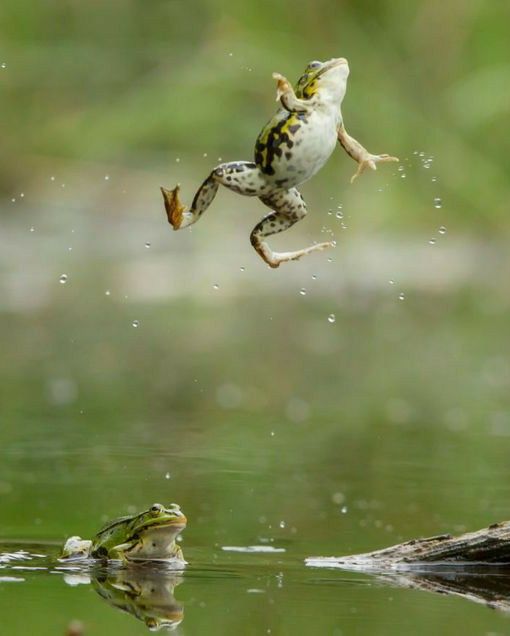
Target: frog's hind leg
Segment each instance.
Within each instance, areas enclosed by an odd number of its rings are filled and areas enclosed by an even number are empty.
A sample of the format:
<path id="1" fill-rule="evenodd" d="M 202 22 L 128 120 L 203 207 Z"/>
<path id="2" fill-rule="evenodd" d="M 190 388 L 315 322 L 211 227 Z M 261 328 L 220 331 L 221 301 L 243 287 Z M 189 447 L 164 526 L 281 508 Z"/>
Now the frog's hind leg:
<path id="1" fill-rule="evenodd" d="M 179 198 L 179 185 L 171 191 L 161 187 L 168 219 L 174 230 L 182 229 L 196 222 L 213 201 L 220 184 L 240 194 L 251 196 L 260 195 L 267 187 L 263 177 L 255 163 L 244 161 L 238 161 L 221 164 L 214 169 L 201 185 L 193 200 L 191 207 L 188 211 Z"/>
<path id="2" fill-rule="evenodd" d="M 273 252 L 263 238 L 284 231 L 306 216 L 306 205 L 301 195 L 297 189 L 293 188 L 288 190 L 280 190 L 274 191 L 269 195 L 260 197 L 261 201 L 274 210 L 255 226 L 250 237 L 252 245 L 264 261 L 272 268 L 277 268 L 283 262 L 299 259 L 303 256 L 317 250 L 322 250 L 335 244 L 331 242 L 325 242 L 313 245 L 299 250 L 287 252 Z"/>

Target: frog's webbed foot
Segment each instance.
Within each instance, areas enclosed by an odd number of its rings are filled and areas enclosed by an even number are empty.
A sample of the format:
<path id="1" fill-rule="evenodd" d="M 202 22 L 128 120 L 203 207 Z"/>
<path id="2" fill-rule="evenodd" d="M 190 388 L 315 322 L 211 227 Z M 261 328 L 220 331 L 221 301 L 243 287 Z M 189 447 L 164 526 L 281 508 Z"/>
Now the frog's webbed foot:
<path id="1" fill-rule="evenodd" d="M 272 75 L 273 79 L 277 79 L 276 101 L 280 101 L 283 107 L 290 112 L 305 112 L 311 109 L 311 104 L 297 97 L 291 84 L 284 76 L 279 73 L 275 72 Z"/>
<path id="2" fill-rule="evenodd" d="M 321 251 L 329 247 L 334 247 L 334 242 L 325 242 L 313 245 L 309 247 L 294 251 L 286 252 L 273 252 L 266 242 L 260 241 L 258 243 L 252 241 L 254 248 L 264 261 L 272 268 L 278 268 L 280 263 L 299 259 L 303 256 L 315 251 Z"/>
<path id="3" fill-rule="evenodd" d="M 160 188 L 163 196 L 168 221 L 172 226 L 175 231 L 188 225 L 193 222 L 193 215 L 187 211 L 186 207 L 181 202 L 179 198 L 179 192 L 180 188 L 178 184 L 173 190 L 169 190 L 163 187 Z"/>
<path id="4" fill-rule="evenodd" d="M 356 172 L 351 178 L 351 184 L 359 176 L 368 168 L 375 170 L 377 169 L 377 163 L 392 162 L 398 162 L 399 158 L 385 154 L 374 155 L 369 153 L 366 151 L 358 161 L 358 167 Z"/>
<path id="5" fill-rule="evenodd" d="M 333 242 L 324 242 L 301 249 L 287 252 L 273 252 L 269 246 L 263 239 L 274 234 L 284 231 L 306 216 L 306 208 L 303 198 L 297 189 L 293 188 L 289 190 L 277 190 L 270 195 L 260 197 L 262 202 L 275 210 L 265 217 L 256 225 L 251 234 L 250 239 L 253 247 L 265 262 L 272 268 L 277 268 L 281 263 L 298 259 L 312 252 L 334 246 Z"/>

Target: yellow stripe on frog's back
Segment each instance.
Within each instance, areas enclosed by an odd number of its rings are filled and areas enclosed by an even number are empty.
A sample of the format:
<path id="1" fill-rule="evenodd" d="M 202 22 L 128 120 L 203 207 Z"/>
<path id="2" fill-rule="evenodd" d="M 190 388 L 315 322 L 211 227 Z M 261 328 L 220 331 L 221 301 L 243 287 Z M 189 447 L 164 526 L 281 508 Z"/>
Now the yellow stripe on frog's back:
<path id="1" fill-rule="evenodd" d="M 288 153 L 294 145 L 294 138 L 296 133 L 306 121 L 306 115 L 303 113 L 287 113 L 281 110 L 266 126 L 260 134 L 256 142 L 255 149 L 255 162 L 265 174 L 273 175 L 275 171 L 272 164 L 275 157 L 280 158 L 286 149 Z"/>

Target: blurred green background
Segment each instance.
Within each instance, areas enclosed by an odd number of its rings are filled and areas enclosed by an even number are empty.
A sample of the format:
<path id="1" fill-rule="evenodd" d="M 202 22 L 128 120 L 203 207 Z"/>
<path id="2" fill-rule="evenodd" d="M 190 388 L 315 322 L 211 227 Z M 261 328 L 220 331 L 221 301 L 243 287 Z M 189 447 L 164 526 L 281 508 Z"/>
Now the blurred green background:
<path id="1" fill-rule="evenodd" d="M 92 535 L 103 520 L 159 501 L 179 501 L 190 519 L 183 548 L 192 564 L 227 563 L 213 590 L 191 574 L 175 592 L 190 604 L 182 630 L 202 630 L 214 614 L 217 633 L 391 633 L 432 633 L 465 633 L 466 602 L 399 592 L 389 610 L 389 592 L 377 587 L 375 603 L 333 575 L 325 587 L 301 572 L 302 557 L 369 550 L 416 535 L 475 528 L 508 517 L 510 462 L 509 211 L 510 4 L 477 0 L 250 2 L 112 0 L 108 2 L 4 0 L 0 7 L 0 417 L 0 538 L 61 541 L 70 534 Z M 348 184 L 355 166 L 340 148 L 319 175 L 301 187 L 311 213 L 298 226 L 270 242 L 276 249 L 297 248 L 334 235 L 337 248 L 270 271 L 249 246 L 249 232 L 266 211 L 260 202 L 221 191 L 203 219 L 188 232 L 172 233 L 166 221 L 158 188 L 181 182 L 186 202 L 219 160 L 252 159 L 255 136 L 275 110 L 273 70 L 297 80 L 308 60 L 347 56 L 352 71 L 342 110 L 347 130 L 371 151 L 395 154 L 402 160 Z M 221 545 L 249 545 L 263 541 L 286 546 L 289 559 L 286 598 L 266 596 L 259 615 L 246 627 L 252 601 L 235 577 L 250 576 L 249 558 L 237 565 L 225 560 Z M 40 633 L 59 633 L 64 592 L 53 583 L 47 600 L 39 577 L 33 606 L 24 587 L 0 583 L 2 613 L 14 634 L 20 617 L 10 597 L 30 607 Z M 502 629 L 498 617 L 482 607 L 469 608 L 473 633 Z M 115 629 L 115 618 L 101 617 L 91 599 L 80 617 L 103 634 Z M 287 566 L 268 563 L 269 578 Z M 223 610 L 225 596 L 231 599 L 227 622 Z"/>

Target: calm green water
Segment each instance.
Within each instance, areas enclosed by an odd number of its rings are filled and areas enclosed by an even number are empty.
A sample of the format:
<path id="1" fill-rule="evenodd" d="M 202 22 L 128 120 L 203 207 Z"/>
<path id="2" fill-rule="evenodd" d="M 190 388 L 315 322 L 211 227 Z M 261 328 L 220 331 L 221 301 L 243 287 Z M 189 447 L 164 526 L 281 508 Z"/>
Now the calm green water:
<path id="1" fill-rule="evenodd" d="M 398 584 L 359 574 L 305 567 L 305 557 L 338 555 L 370 550 L 416 536 L 473 529 L 508 517 L 510 429 L 508 417 L 508 347 L 506 301 L 498 295 L 465 290 L 447 295 L 408 292 L 404 303 L 394 293 L 362 295 L 352 292 L 349 302 L 318 294 L 255 297 L 217 302 L 181 300 L 131 305 L 125 299 L 92 301 L 101 285 L 96 282 L 55 299 L 48 308 L 2 315 L 2 330 L 12 336 L 4 342 L 1 385 L 3 421 L 0 433 L 1 553 L 23 549 L 40 556 L 0 564 L 0 606 L 3 633 L 63 634 L 69 621 L 79 618 L 89 634 L 147 633 L 141 621 L 100 596 L 113 575 L 86 573 L 80 578 L 61 571 L 54 559 L 59 545 L 71 534 L 92 535 L 104 520 L 157 502 L 179 501 L 190 522 L 181 543 L 190 566 L 178 577 L 157 570 L 152 594 L 179 621 L 181 634 L 407 634 L 506 634 L 510 629 L 507 616 L 461 598 L 400 588 Z M 256 545 L 266 552 L 227 551 Z M 333 308 L 337 320 L 327 322 Z"/>

